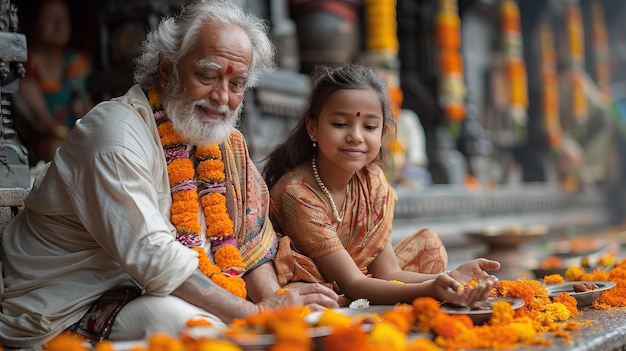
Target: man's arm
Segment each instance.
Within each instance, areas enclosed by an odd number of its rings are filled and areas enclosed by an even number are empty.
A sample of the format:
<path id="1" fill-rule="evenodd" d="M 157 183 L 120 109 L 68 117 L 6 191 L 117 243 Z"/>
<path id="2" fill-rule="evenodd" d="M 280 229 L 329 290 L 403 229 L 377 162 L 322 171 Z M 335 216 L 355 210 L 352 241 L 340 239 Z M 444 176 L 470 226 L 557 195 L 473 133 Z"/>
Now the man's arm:
<path id="1" fill-rule="evenodd" d="M 196 270 L 192 275 L 181 284 L 172 294 L 215 315 L 220 318 L 223 322 L 228 323 L 236 318 L 241 318 L 255 313 L 259 311 L 259 307 L 253 303 L 235 296 L 228 291 L 220 287 L 200 271 Z"/>
<path id="2" fill-rule="evenodd" d="M 246 273 L 243 277 L 246 283 L 246 286 L 249 299 L 256 303 L 260 302 L 264 299 L 276 293 L 281 287 L 278 282 L 275 270 L 271 261 L 268 261 L 255 268 L 255 269 Z"/>

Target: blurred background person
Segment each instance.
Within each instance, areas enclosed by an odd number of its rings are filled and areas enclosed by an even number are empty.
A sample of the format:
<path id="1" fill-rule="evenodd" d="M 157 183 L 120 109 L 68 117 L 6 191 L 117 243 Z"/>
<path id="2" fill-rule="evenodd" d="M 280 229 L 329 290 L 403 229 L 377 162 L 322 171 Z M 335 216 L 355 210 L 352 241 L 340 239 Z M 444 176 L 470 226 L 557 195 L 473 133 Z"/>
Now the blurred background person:
<path id="1" fill-rule="evenodd" d="M 26 64 L 26 76 L 21 82 L 15 99 L 16 115 L 16 126 L 21 141 L 29 151 L 29 162 L 34 166 L 39 161 L 47 162 L 52 159 L 56 150 L 73 127 L 77 119 L 83 116 L 93 105 L 87 92 L 86 81 L 90 68 L 88 57 L 70 46 L 71 34 L 71 23 L 69 5 L 63 0 L 43 0 L 36 11 L 36 17 L 32 29 L 27 31 L 28 47 L 28 60 Z"/>

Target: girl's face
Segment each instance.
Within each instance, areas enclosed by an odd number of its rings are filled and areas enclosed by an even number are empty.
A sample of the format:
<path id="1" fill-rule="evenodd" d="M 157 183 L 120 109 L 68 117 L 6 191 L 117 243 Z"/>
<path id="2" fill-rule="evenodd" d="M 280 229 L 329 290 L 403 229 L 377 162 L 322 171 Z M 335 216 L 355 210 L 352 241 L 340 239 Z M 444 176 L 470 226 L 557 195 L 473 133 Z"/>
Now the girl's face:
<path id="1" fill-rule="evenodd" d="M 343 89 L 335 92 L 329 96 L 317 120 L 310 119 L 306 122 L 309 134 L 318 145 L 318 156 L 319 164 L 330 163 L 338 170 L 344 170 L 350 172 L 355 172 L 375 160 L 380 151 L 383 133 L 383 111 L 378 95 L 371 89 Z"/>

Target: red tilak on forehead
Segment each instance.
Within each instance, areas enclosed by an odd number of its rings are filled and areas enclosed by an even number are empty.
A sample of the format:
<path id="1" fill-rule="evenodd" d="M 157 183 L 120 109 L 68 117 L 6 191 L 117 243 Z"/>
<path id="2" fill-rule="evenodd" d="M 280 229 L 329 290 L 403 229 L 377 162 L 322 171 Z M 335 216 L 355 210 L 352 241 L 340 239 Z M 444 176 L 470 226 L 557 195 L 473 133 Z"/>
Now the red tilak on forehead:
<path id="1" fill-rule="evenodd" d="M 229 65 L 226 69 L 226 73 L 229 74 L 231 74 L 233 71 L 233 67 Z"/>
<path id="2" fill-rule="evenodd" d="M 358 117 L 362 114 L 360 112 L 356 112 L 356 116 Z"/>

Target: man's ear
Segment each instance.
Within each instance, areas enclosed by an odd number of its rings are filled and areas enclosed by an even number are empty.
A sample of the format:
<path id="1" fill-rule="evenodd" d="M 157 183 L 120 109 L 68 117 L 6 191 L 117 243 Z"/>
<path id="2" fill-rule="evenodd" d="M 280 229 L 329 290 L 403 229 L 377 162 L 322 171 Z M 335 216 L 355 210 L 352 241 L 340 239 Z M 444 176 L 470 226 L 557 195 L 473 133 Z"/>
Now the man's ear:
<path id="1" fill-rule="evenodd" d="M 173 69 L 173 65 L 172 64 L 169 60 L 165 59 L 161 59 L 159 62 L 158 68 L 159 86 L 164 89 L 167 85 L 172 74 Z"/>

